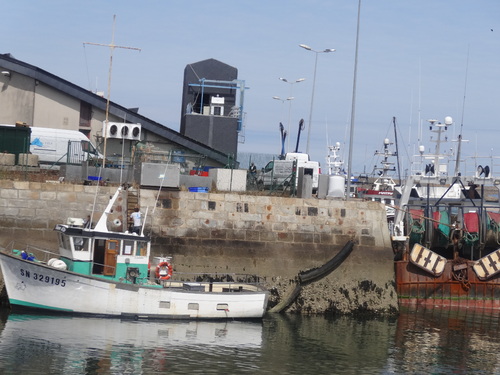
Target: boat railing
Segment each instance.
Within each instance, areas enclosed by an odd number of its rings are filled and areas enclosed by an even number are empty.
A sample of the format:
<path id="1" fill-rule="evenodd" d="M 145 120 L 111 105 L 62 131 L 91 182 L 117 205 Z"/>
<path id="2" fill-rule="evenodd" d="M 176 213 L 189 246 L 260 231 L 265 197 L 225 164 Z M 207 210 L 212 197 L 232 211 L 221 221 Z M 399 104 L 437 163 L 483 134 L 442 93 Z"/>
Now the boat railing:
<path id="1" fill-rule="evenodd" d="M 408 218 L 433 221 L 433 213 L 445 211 L 449 214 L 450 219 L 452 218 L 456 220 L 458 224 L 463 224 L 463 213 L 473 212 L 477 213 L 482 218 L 486 220 L 488 213 L 499 213 L 499 208 L 498 203 L 478 205 L 473 205 L 472 203 L 452 204 L 446 204 L 446 201 L 445 204 L 433 205 L 427 206 L 419 203 L 404 205 L 406 206 L 400 208 L 405 211 Z M 420 215 L 415 214 L 417 211 L 421 211 Z"/>
<path id="2" fill-rule="evenodd" d="M 464 157 L 460 163 L 460 167 L 458 171 L 463 178 L 467 178 L 467 176 L 472 176 L 495 179 L 500 169 L 500 157 L 496 156 L 473 156 L 471 157 Z M 435 167 L 432 162 L 435 156 L 419 156 L 414 156 L 410 165 L 410 171 L 411 175 L 419 175 L 424 176 L 429 175 L 433 175 Z M 455 171 L 456 155 L 441 155 L 439 158 L 439 168 L 435 170 L 437 177 L 449 177 L 454 176 Z"/>
<path id="3" fill-rule="evenodd" d="M 238 286 L 242 284 L 249 285 L 253 285 L 257 287 L 263 287 L 263 281 L 256 275 L 232 273 L 198 273 L 174 272 L 172 278 L 161 283 L 165 286 L 169 286 L 175 283 L 208 283 L 217 284 L 218 287 L 226 287 L 230 289 L 235 289 L 240 287 Z"/>
<path id="4" fill-rule="evenodd" d="M 412 204 L 407 205 L 401 208 L 406 212 L 406 227 L 408 231 L 408 235 L 420 233 L 425 237 L 426 241 L 431 241 L 434 232 L 443 234 L 448 237 L 453 236 L 456 230 L 463 232 L 468 237 L 476 235 L 481 245 L 485 245 L 485 241 L 491 236 L 500 239 L 500 215 L 498 202 L 494 202 L 482 205 L 464 201 L 459 204 L 446 204 L 446 203 L 434 205 Z M 497 240 L 494 245 L 496 249 L 500 243 L 500 240 Z M 472 225 L 473 221 L 477 221 L 477 224 Z"/>
<path id="5" fill-rule="evenodd" d="M 462 168 L 461 171 L 463 176 L 472 176 L 476 175 L 478 176 L 487 177 L 498 176 L 498 170 L 500 170 L 500 157 L 496 156 L 473 156 L 464 158 L 461 164 Z"/>
<path id="6" fill-rule="evenodd" d="M 59 254 L 56 252 L 35 246 L 27 244 L 22 243 L 18 241 L 12 241 L 4 248 L 10 252 L 15 252 L 16 250 L 20 252 L 26 252 L 26 255 L 33 256 L 35 260 L 45 263 L 47 263 L 49 259 L 54 258 L 59 258 Z"/>

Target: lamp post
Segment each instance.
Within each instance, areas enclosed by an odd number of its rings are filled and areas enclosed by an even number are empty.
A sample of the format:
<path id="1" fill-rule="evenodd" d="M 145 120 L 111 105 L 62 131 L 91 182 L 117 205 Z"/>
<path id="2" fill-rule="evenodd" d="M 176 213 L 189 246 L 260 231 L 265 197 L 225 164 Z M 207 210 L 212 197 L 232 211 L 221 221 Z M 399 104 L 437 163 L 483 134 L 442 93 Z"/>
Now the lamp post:
<path id="1" fill-rule="evenodd" d="M 301 82 L 305 80 L 305 78 L 301 78 L 297 79 L 294 81 L 290 81 L 285 78 L 281 77 L 279 79 L 284 82 L 289 84 L 290 86 L 290 94 L 289 98 L 294 99 L 293 95 L 293 86 L 296 82 L 297 83 Z M 291 107 L 292 103 L 290 99 L 289 106 L 288 123 L 287 130 L 288 134 L 290 134 L 291 116 Z M 290 137 L 288 137 L 287 146 L 287 151 L 289 151 L 289 141 Z"/>
<path id="2" fill-rule="evenodd" d="M 326 49 L 319 51 L 313 50 L 310 46 L 303 44 L 299 44 L 299 47 L 306 49 L 306 50 L 314 52 L 316 56 L 315 57 L 315 61 L 313 77 L 313 86 L 312 90 L 310 110 L 309 119 L 309 123 L 307 139 L 306 153 L 309 154 L 310 136 L 312 124 L 312 118 L 314 98 L 315 88 L 316 75 L 317 65 L 318 54 L 321 53 L 328 53 L 333 52 L 336 50 L 334 49 Z"/>
<path id="3" fill-rule="evenodd" d="M 281 157 L 284 157 L 285 153 L 285 148 L 284 141 L 288 134 L 288 131 L 284 131 L 284 127 L 282 123 L 284 105 L 285 101 L 290 101 L 294 99 L 293 97 L 289 97 L 285 99 L 283 99 L 277 96 L 273 96 L 273 99 L 278 100 L 282 102 L 281 111 L 280 121 L 281 141 L 281 147 L 282 145 L 281 153 Z"/>
<path id="4" fill-rule="evenodd" d="M 274 99 L 282 102 L 282 106 L 281 111 L 280 120 L 282 123 L 283 115 L 284 104 L 286 101 L 290 101 L 294 99 L 294 97 L 291 97 L 291 96 L 284 99 L 278 96 L 273 96 L 272 98 Z"/>

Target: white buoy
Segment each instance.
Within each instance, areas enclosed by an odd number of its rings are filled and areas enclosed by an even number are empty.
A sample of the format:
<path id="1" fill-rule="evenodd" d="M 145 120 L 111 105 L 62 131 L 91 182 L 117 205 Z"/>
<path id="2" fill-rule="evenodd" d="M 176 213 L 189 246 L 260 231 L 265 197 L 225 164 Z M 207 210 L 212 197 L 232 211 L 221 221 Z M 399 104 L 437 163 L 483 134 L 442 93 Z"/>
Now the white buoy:
<path id="1" fill-rule="evenodd" d="M 67 268 L 67 266 L 65 262 L 59 259 L 55 258 L 52 258 L 46 263 L 50 266 L 57 269 L 62 270 L 66 270 Z"/>

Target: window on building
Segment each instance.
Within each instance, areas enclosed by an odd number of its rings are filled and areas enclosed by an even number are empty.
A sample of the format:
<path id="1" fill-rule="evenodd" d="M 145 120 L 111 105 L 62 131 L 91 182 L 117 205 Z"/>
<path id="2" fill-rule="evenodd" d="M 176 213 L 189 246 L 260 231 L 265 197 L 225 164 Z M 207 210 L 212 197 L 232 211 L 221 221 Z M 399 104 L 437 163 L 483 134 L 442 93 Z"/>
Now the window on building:
<path id="1" fill-rule="evenodd" d="M 84 102 L 80 102 L 80 117 L 79 126 L 82 127 L 89 127 L 91 126 L 92 112 L 92 106 L 88 103 Z"/>

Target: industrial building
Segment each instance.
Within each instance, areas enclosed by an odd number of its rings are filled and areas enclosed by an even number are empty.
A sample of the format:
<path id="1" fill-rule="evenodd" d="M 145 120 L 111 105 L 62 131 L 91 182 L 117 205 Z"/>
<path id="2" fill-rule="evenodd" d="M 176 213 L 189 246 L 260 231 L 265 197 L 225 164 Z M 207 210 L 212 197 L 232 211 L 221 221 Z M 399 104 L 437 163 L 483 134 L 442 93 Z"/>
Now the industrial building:
<path id="1" fill-rule="evenodd" d="M 85 134 L 105 157 L 104 163 L 111 168 L 123 168 L 136 162 L 179 163 L 181 172 L 188 174 L 191 170 L 209 167 L 237 167 L 237 147 L 243 124 L 243 102 L 244 82 L 237 79 L 237 69 L 213 59 L 187 65 L 184 74 L 184 85 L 180 118 L 180 133 L 140 114 L 138 108 L 125 108 L 99 95 L 37 67 L 16 59 L 10 54 L 0 54 L 0 124 L 19 124 L 28 126 L 75 130 Z"/>

